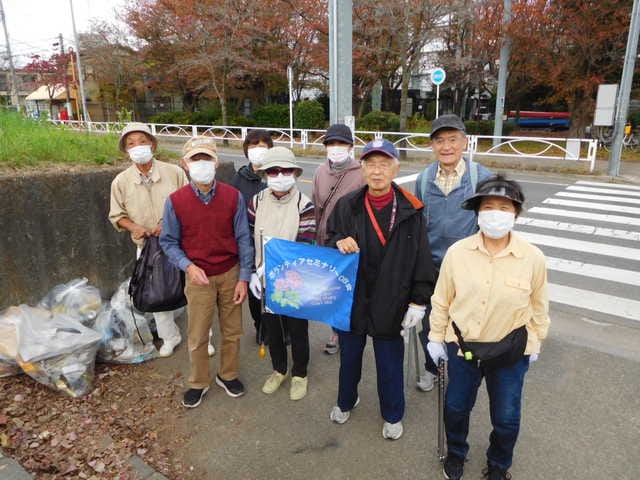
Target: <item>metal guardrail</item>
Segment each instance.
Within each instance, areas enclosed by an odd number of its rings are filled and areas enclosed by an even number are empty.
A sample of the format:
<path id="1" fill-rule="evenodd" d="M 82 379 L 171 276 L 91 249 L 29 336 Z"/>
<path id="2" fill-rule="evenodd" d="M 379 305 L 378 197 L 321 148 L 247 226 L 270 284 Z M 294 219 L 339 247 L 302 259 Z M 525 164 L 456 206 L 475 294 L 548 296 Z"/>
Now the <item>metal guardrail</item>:
<path id="1" fill-rule="evenodd" d="M 577 161 L 589 162 L 591 172 L 594 168 L 598 143 L 597 139 L 526 137 L 505 136 L 498 138 L 499 143 L 494 146 L 493 142 L 496 137 L 483 135 L 468 135 L 469 143 L 465 154 L 471 158 L 482 157 L 523 158 Z M 182 125 L 174 124 L 149 124 L 154 135 L 162 137 L 188 138 L 198 136 L 210 136 L 218 140 L 237 142 L 243 142 L 249 130 L 262 130 L 271 132 L 274 143 L 300 147 L 304 150 L 311 147 L 322 147 L 325 130 L 232 126 Z M 372 139 L 385 138 L 393 142 L 399 150 L 411 152 L 431 152 L 429 133 L 370 131 L 356 130 L 354 140 L 355 149 L 361 148 Z M 80 131 L 88 131 L 96 133 L 119 133 L 125 124 L 116 122 L 94 122 L 50 120 L 51 123 Z"/>

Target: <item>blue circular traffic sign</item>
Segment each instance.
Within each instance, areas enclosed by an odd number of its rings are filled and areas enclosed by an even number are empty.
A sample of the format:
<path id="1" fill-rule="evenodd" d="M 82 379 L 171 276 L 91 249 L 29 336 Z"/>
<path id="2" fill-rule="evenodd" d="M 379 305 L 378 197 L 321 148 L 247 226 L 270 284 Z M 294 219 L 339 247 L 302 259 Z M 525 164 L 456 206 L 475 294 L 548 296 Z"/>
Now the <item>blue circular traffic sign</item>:
<path id="1" fill-rule="evenodd" d="M 440 68 L 437 68 L 432 71 L 430 75 L 431 79 L 431 81 L 434 85 L 438 85 L 442 84 L 445 80 L 446 78 L 446 74 L 444 69 Z"/>

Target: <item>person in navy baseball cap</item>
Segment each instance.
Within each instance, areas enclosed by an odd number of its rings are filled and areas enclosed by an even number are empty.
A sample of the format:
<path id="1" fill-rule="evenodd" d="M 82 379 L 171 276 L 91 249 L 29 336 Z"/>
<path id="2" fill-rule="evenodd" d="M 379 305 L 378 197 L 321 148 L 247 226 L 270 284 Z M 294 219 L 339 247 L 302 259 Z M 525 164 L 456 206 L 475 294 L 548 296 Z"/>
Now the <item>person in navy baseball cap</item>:
<path id="1" fill-rule="evenodd" d="M 394 159 L 399 162 L 399 154 L 397 149 L 393 143 L 388 140 L 384 139 L 375 139 L 364 146 L 360 159 L 362 162 L 371 154 L 376 153 L 381 153 L 389 157 Z"/>

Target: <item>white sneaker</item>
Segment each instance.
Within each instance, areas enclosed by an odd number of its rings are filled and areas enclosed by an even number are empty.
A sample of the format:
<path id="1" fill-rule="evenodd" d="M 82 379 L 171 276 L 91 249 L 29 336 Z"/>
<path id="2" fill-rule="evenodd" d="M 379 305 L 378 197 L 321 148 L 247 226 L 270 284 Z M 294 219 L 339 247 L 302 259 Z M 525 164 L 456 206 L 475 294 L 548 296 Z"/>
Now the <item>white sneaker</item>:
<path id="1" fill-rule="evenodd" d="M 159 350 L 159 357 L 167 357 L 171 356 L 176 346 L 180 344 L 181 340 L 181 336 L 179 335 L 169 339 L 163 340 L 163 344 Z"/>
<path id="2" fill-rule="evenodd" d="M 330 419 L 334 422 L 339 424 L 343 424 L 349 419 L 350 415 L 350 411 L 343 412 L 338 406 L 334 406 L 330 413 Z M 352 409 L 356 407 L 359 403 L 359 397 L 358 397 Z"/>
<path id="3" fill-rule="evenodd" d="M 403 426 L 401 421 L 394 423 L 384 422 L 382 433 L 383 438 L 393 440 L 397 440 L 402 436 L 403 432 Z"/>
<path id="4" fill-rule="evenodd" d="M 416 387 L 420 390 L 424 392 L 431 391 L 434 387 L 435 380 L 435 376 L 429 372 L 425 372 L 422 376 L 421 374 L 419 381 L 416 383 Z"/>

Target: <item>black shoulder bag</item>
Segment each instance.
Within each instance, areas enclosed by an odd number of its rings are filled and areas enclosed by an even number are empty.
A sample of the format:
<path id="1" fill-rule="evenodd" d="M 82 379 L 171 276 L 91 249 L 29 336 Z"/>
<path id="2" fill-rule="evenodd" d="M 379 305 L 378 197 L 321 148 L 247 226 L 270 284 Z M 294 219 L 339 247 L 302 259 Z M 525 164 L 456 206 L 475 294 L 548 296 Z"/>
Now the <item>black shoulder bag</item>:
<path id="1" fill-rule="evenodd" d="M 131 279 L 128 292 L 136 309 L 142 312 L 158 312 L 175 310 L 186 305 L 187 301 L 184 292 L 185 283 L 184 272 L 173 265 L 160 247 L 158 237 L 151 236 L 146 239 L 140 256 L 136 262 Z"/>

